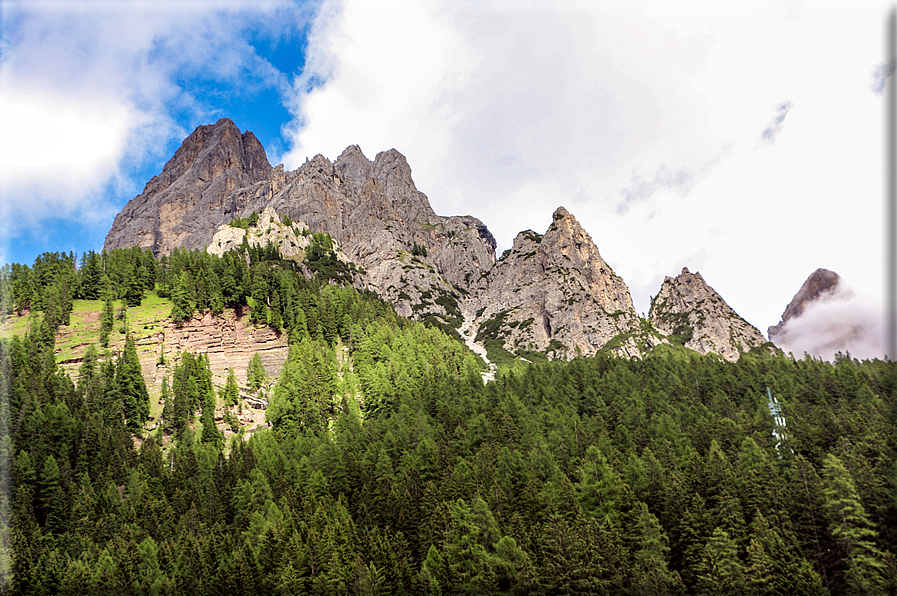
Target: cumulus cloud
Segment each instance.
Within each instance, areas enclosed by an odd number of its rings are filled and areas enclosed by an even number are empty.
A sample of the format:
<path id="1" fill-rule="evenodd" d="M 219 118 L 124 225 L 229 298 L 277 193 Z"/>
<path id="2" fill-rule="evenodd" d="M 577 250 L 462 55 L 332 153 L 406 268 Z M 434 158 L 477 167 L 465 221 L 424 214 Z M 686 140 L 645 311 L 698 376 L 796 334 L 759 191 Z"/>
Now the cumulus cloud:
<path id="1" fill-rule="evenodd" d="M 190 85 L 239 82 L 232 92 L 251 93 L 261 87 L 287 88 L 289 80 L 256 54 L 246 31 L 274 31 L 291 19 L 273 19 L 281 9 L 295 5 L 285 1 L 196 1 L 190 2 L 4 2 L 0 72 L 0 235 L 7 236 L 48 217 L 70 216 L 85 221 L 106 221 L 115 210 L 113 197 L 136 182 L 127 178 L 133 167 L 162 156 L 168 142 L 187 136 L 181 122 L 208 117 L 214 109 L 201 100 Z M 299 9 L 290 15 L 307 15 Z"/>
<path id="2" fill-rule="evenodd" d="M 776 340 L 777 346 L 799 358 L 805 353 L 817 358 L 832 360 L 837 352 L 860 359 L 883 358 L 885 354 L 884 315 L 881 305 L 874 300 L 855 293 L 842 279 L 834 290 L 823 294 L 816 300 L 807 304 L 802 314 L 787 321 Z"/>
<path id="3" fill-rule="evenodd" d="M 775 116 L 772 119 L 768 125 L 763 131 L 761 136 L 764 141 L 772 145 L 781 131 L 786 117 L 793 107 L 792 102 L 786 101 L 777 107 Z"/>

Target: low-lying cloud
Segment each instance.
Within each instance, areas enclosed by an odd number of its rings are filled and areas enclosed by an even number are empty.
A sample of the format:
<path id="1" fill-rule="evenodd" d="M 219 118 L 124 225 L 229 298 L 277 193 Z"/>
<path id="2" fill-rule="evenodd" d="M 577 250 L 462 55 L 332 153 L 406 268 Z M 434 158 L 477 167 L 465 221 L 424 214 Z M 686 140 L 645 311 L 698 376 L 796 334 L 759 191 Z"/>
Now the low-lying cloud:
<path id="1" fill-rule="evenodd" d="M 802 315 L 788 320 L 781 333 L 776 339 L 776 343 L 783 351 L 792 353 L 796 357 L 802 357 L 805 353 L 817 358 L 832 360 L 837 352 L 859 359 L 883 358 L 885 354 L 885 342 L 882 307 L 872 299 L 858 295 L 847 286 L 842 279 L 837 287 L 831 292 L 826 293 L 807 305 Z"/>

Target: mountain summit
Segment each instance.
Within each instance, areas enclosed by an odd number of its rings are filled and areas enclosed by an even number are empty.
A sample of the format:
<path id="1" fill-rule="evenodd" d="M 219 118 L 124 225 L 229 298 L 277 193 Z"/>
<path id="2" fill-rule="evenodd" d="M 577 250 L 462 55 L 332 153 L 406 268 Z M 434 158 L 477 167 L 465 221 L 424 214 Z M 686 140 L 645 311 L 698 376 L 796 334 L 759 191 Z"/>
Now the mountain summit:
<path id="1" fill-rule="evenodd" d="M 653 298 L 648 316 L 658 330 L 669 336 L 670 340 L 701 353 L 715 353 L 730 361 L 738 360 L 740 353 L 767 342 L 761 332 L 739 316 L 703 278 L 699 272 L 693 274 L 685 267 L 677 277 L 666 277 L 657 296 Z"/>
<path id="2" fill-rule="evenodd" d="M 820 267 L 808 277 L 786 307 L 779 323 L 768 328 L 769 340 L 775 342 L 781 336 L 788 321 L 801 316 L 809 304 L 817 300 L 824 294 L 834 292 L 840 281 L 840 277 L 837 273 Z"/>
<path id="3" fill-rule="evenodd" d="M 187 137 L 160 173 L 147 183 L 142 194 L 132 199 L 116 217 L 104 245 L 104 250 L 134 246 L 152 249 L 157 256 L 169 253 L 173 247 L 201 248 L 208 244 L 215 227 L 222 222 L 226 214 L 242 207 L 228 202 L 234 190 L 251 186 L 268 178 L 271 170 L 264 148 L 251 131 L 242 133 L 230 119 L 222 118 L 216 124 L 200 126 Z"/>
<path id="4" fill-rule="evenodd" d="M 550 351 L 557 355 L 593 354 L 617 335 L 635 333 L 639 330 L 639 322 L 627 285 L 602 258 L 596 245 L 574 216 L 562 206 L 553 213 L 553 220 L 544 235 L 529 230 L 518 233 L 511 249 L 505 252 L 487 277 L 484 290 L 474 299 L 479 308 L 476 319 L 480 339 L 499 340 L 508 351 Z M 640 348 L 628 341 L 619 351 L 630 356 L 640 354 Z"/>

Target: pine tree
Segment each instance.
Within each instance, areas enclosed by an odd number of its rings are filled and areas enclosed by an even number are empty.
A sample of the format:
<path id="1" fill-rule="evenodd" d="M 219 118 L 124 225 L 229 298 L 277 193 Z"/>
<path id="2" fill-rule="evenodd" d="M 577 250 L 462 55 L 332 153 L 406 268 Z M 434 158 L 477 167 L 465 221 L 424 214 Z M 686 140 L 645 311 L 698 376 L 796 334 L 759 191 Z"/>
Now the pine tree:
<path id="1" fill-rule="evenodd" d="M 162 417 L 162 422 L 163 428 L 168 429 L 173 426 L 174 406 L 174 401 L 167 376 L 163 377 L 160 398 L 163 404 Z"/>
<path id="2" fill-rule="evenodd" d="M 636 524 L 638 534 L 636 542 L 637 548 L 634 553 L 635 565 L 633 572 L 635 582 L 639 587 L 639 593 L 660 595 L 674 591 L 680 583 L 678 575 L 675 571 L 671 571 L 668 566 L 668 558 L 669 552 L 668 539 L 656 517 L 648 509 L 644 503 L 638 502 L 636 509 L 637 513 Z"/>
<path id="3" fill-rule="evenodd" d="M 193 314 L 195 307 L 192 278 L 186 269 L 180 273 L 171 295 L 172 306 L 171 317 L 175 324 L 180 325 Z"/>
<path id="4" fill-rule="evenodd" d="M 211 443 L 216 446 L 220 447 L 223 441 L 223 438 L 215 423 L 215 401 L 214 392 L 207 397 L 203 404 L 201 418 L 202 428 L 201 441 L 205 443 Z"/>
<path id="5" fill-rule="evenodd" d="M 148 417 L 149 413 L 149 395 L 144 381 L 133 335 L 128 335 L 124 352 L 119 361 L 116 373 L 116 381 L 123 403 L 124 412 L 128 422 L 128 426 L 134 433 L 139 430 Z"/>
<path id="6" fill-rule="evenodd" d="M 877 534 L 872 528 L 864 507 L 860 500 L 852 477 L 839 458 L 829 453 L 823 461 L 823 466 L 825 505 L 830 524 L 830 531 L 846 556 L 847 567 L 845 578 L 852 592 L 859 594 L 874 594 L 879 593 L 885 567 L 883 553 L 873 544 Z"/>
<path id="7" fill-rule="evenodd" d="M 41 488 L 39 496 L 39 501 L 45 525 L 51 532 L 58 533 L 64 532 L 67 524 L 68 513 L 66 509 L 66 499 L 60 483 L 60 471 L 56 459 L 51 455 L 45 459 L 41 474 Z"/>
<path id="8" fill-rule="evenodd" d="M 114 306 L 111 297 L 106 297 L 105 304 L 101 320 L 100 343 L 103 348 L 107 348 L 109 345 L 109 338 L 114 326 Z"/>
<path id="9" fill-rule="evenodd" d="M 256 352 L 251 359 L 247 368 L 247 385 L 254 391 L 258 391 L 267 379 L 267 375 L 258 352 Z"/>
<path id="10" fill-rule="evenodd" d="M 124 299 L 128 306 L 133 307 L 139 306 L 142 303 L 145 280 L 144 282 L 145 270 L 141 273 L 140 269 L 131 265 L 127 281 Z"/>
<path id="11" fill-rule="evenodd" d="M 706 544 L 702 552 L 702 558 L 697 568 L 698 586 L 698 593 L 723 596 L 743 593 L 744 585 L 743 567 L 738 557 L 738 550 L 735 542 L 723 528 L 717 527 Z"/>
<path id="12" fill-rule="evenodd" d="M 82 256 L 82 263 L 80 273 L 81 277 L 80 296 L 87 300 L 97 300 L 100 296 L 100 285 L 102 273 L 99 266 L 99 259 L 97 254 L 93 251 L 89 251 Z"/>
<path id="13" fill-rule="evenodd" d="M 138 592 L 154 596 L 167 592 L 170 587 L 168 578 L 162 570 L 158 558 L 158 546 L 151 536 L 147 536 L 137 547 L 139 559 L 137 568 L 138 574 L 134 581 L 134 587 Z"/>
<path id="14" fill-rule="evenodd" d="M 238 404 L 239 396 L 239 389 L 236 380 L 233 367 L 229 367 L 228 370 L 228 374 L 225 386 L 222 393 L 222 398 L 226 406 L 234 406 Z"/>

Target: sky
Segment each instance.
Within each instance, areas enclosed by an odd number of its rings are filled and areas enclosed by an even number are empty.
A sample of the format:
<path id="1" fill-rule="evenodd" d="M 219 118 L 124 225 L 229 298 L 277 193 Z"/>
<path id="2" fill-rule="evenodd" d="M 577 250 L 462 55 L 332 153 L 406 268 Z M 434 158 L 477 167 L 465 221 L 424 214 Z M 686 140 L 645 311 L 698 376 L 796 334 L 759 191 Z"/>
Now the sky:
<path id="1" fill-rule="evenodd" d="M 848 293 L 836 300 L 841 318 L 861 317 L 868 335 L 859 357 L 881 356 L 885 252 L 884 89 L 892 83 L 884 48 L 888 2 L 801 1 L 691 2 L 520 0 L 314 0 L 178 0 L 162 1 L 0 0 L 0 262 L 31 263 L 40 252 L 100 250 L 115 215 L 158 172 L 194 127 L 228 117 L 260 138 L 272 164 L 294 169 L 318 153 L 333 160 L 349 145 L 358 143 L 368 158 L 394 147 L 407 157 L 416 183 L 439 215 L 471 214 L 486 223 L 503 251 L 520 230 L 546 231 L 555 208 L 563 204 L 591 235 L 605 260 L 628 284 L 638 313 L 646 313 L 665 276 L 696 270 L 740 315 L 766 333 L 806 278 L 819 266 L 838 272 Z"/>

